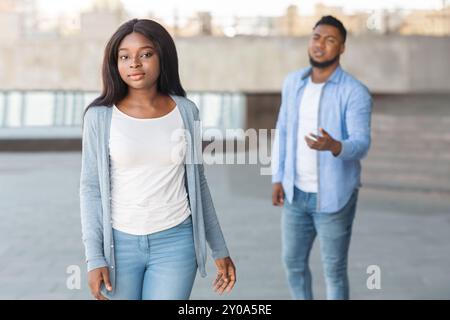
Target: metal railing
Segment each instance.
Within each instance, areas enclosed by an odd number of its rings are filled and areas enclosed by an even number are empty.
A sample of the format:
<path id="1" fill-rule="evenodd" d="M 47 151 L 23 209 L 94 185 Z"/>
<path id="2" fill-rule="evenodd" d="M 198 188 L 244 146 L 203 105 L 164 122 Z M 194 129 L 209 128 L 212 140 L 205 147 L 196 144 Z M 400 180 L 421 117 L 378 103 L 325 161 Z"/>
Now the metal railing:
<path id="1" fill-rule="evenodd" d="M 84 108 L 100 93 L 90 91 L 30 90 L 0 90 L 0 128 L 14 128 L 47 127 L 51 128 L 60 127 L 81 127 Z M 244 94 L 231 92 L 188 92 L 188 98 L 195 102 L 199 109 L 202 121 L 203 129 L 210 128 L 216 128 L 222 131 L 228 128 L 238 129 L 245 127 L 245 112 L 246 102 Z"/>

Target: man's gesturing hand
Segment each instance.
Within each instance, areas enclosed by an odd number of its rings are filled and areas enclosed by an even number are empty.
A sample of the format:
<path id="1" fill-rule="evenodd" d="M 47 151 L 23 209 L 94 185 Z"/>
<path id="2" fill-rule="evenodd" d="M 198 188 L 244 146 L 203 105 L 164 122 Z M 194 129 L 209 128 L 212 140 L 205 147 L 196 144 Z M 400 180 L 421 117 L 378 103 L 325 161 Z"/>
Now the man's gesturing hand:
<path id="1" fill-rule="evenodd" d="M 331 151 L 335 157 L 336 156 L 341 152 L 342 146 L 340 142 L 336 140 L 335 140 L 322 128 L 320 128 L 320 132 L 322 133 L 322 137 L 311 133 L 310 135 L 316 140 L 311 139 L 307 136 L 305 136 L 305 140 L 308 146 L 312 149 L 320 151 Z"/>

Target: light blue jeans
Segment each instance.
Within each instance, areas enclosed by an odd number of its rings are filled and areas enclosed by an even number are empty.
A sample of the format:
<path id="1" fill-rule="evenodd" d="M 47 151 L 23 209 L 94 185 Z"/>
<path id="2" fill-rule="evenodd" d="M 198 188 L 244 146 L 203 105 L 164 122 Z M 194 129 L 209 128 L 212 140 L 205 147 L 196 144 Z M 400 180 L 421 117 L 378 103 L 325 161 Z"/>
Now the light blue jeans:
<path id="1" fill-rule="evenodd" d="M 116 274 L 116 287 L 113 295 L 106 294 L 107 299 L 134 300 L 185 300 L 189 299 L 196 275 L 197 266 L 193 236 L 192 219 L 190 215 L 185 221 L 178 225 L 169 229 L 147 235 L 139 236 L 126 233 L 113 229 L 113 233 L 115 248 Z"/>
<path id="2" fill-rule="evenodd" d="M 317 193 L 306 193 L 294 187 L 294 198 L 292 204 L 285 199 L 282 214 L 282 257 L 291 295 L 295 299 L 313 299 L 312 284 L 312 277 L 309 265 L 309 257 L 316 235 L 318 235 L 326 285 L 327 299 L 349 299 L 349 284 L 347 270 L 348 253 L 352 230 L 352 224 L 354 219 L 358 194 L 358 188 L 354 191 L 348 203 L 339 211 L 335 213 L 316 213 Z"/>

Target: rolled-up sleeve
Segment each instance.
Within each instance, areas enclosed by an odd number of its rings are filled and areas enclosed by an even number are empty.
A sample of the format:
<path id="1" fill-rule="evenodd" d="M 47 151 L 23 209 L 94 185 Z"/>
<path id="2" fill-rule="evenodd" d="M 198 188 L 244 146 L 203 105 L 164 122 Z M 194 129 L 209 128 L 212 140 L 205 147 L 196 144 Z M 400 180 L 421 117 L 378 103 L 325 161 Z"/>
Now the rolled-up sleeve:
<path id="1" fill-rule="evenodd" d="M 342 160 L 360 160 L 366 156 L 371 144 L 371 115 L 373 102 L 369 91 L 363 86 L 359 86 L 351 91 L 347 107 L 345 118 L 348 137 L 341 141 L 341 151 L 337 157 Z"/>

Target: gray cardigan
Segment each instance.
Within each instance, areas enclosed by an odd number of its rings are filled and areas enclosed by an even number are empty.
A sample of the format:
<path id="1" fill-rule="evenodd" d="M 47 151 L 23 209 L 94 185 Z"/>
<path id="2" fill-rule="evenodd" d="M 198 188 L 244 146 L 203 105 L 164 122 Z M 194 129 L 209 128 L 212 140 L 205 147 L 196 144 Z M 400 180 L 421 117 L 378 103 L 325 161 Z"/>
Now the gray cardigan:
<path id="1" fill-rule="evenodd" d="M 112 230 L 110 206 L 111 197 L 110 192 L 109 136 L 112 111 L 112 107 L 102 106 L 95 106 L 89 108 L 84 117 L 82 147 L 82 161 L 80 181 L 80 202 L 82 237 L 85 247 L 85 252 L 88 271 L 101 267 L 109 266 L 110 278 L 114 289 L 115 277 L 114 242 L 112 238 Z M 212 252 L 212 257 L 216 259 L 230 256 L 219 224 L 206 179 L 202 162 L 202 142 L 199 115 L 199 111 L 193 102 L 183 97 L 177 96 L 171 96 L 179 108 L 187 134 L 187 148 L 185 166 L 185 181 L 193 222 L 193 231 L 196 255 L 199 271 L 202 277 L 206 277 L 205 266 L 207 253 L 206 242 L 208 242 Z"/>

